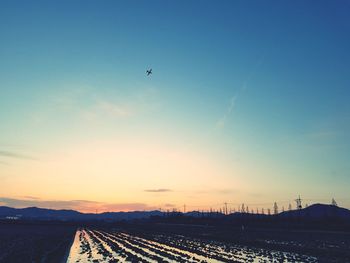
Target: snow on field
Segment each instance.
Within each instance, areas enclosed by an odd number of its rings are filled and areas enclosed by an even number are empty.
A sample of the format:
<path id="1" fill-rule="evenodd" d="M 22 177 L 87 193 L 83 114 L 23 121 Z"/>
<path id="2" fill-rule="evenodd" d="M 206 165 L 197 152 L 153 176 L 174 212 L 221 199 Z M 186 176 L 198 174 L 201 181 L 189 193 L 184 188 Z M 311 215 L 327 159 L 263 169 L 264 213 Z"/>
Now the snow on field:
<path id="1" fill-rule="evenodd" d="M 99 262 L 103 263 L 124 262 L 206 262 L 210 263 L 223 262 L 317 262 L 317 258 L 296 254 L 277 251 L 272 251 L 256 248 L 251 248 L 211 241 L 205 241 L 177 235 L 154 235 L 152 238 L 132 235 L 123 232 L 103 231 L 85 229 L 81 229 L 76 232 L 74 243 L 71 248 L 67 263 L 78 263 Z"/>

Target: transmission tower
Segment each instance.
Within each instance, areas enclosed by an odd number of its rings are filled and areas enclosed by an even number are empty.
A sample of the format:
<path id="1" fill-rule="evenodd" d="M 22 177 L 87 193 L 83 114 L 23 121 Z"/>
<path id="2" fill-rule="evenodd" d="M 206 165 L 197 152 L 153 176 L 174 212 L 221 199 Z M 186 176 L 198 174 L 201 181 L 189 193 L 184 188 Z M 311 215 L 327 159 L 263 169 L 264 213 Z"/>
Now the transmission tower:
<path id="1" fill-rule="evenodd" d="M 299 197 L 296 199 L 295 200 L 297 208 L 298 209 L 302 209 L 302 199 L 300 198 L 300 194 Z"/>
<path id="2" fill-rule="evenodd" d="M 277 215 L 278 213 L 278 207 L 276 202 L 274 202 L 274 214 Z"/>
<path id="3" fill-rule="evenodd" d="M 331 203 L 333 206 L 337 206 L 337 203 L 333 197 L 332 199 L 332 203 Z"/>

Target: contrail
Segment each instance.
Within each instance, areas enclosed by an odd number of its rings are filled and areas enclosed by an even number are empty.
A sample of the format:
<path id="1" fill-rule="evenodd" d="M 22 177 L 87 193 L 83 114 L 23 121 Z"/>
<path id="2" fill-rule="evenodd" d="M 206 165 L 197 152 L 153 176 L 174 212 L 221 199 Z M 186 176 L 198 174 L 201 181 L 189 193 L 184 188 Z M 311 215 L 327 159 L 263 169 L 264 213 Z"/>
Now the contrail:
<path id="1" fill-rule="evenodd" d="M 0 150 L 0 156 L 15 158 L 19 159 L 34 160 L 38 160 L 38 159 L 31 156 L 20 154 L 8 151 L 4 151 Z"/>

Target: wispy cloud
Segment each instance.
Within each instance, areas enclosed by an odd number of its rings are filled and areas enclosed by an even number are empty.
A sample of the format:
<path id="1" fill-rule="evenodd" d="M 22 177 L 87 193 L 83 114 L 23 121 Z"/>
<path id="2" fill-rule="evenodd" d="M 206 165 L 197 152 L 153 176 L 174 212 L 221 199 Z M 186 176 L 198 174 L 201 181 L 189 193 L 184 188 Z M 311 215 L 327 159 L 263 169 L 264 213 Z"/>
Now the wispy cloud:
<path id="1" fill-rule="evenodd" d="M 147 111 L 151 111 L 159 107 L 159 103 L 158 94 L 155 88 L 151 88 L 135 89 L 127 94 L 123 93 L 116 95 L 116 91 L 108 93 L 108 97 L 106 91 L 109 89 L 97 89 L 90 87 L 77 88 L 56 94 L 51 99 L 56 108 L 51 114 L 58 114 L 64 111 L 69 111 L 70 113 L 87 121 L 91 121 L 102 120 L 106 118 L 124 119 L 129 118 Z"/>
<path id="2" fill-rule="evenodd" d="M 5 157 L 15 158 L 19 159 L 34 160 L 39 160 L 36 158 L 31 156 L 18 153 L 10 151 L 6 151 L 0 150 L 0 156 Z"/>
<path id="3" fill-rule="evenodd" d="M 225 125 L 228 117 L 232 112 L 234 108 L 238 95 L 235 95 L 230 98 L 230 102 L 225 113 L 224 114 L 217 122 L 216 124 L 216 128 L 220 128 L 218 129 L 224 128 Z"/>
<path id="4" fill-rule="evenodd" d="M 132 112 L 125 107 L 122 106 L 105 100 L 101 100 L 97 102 L 96 107 L 96 108 L 100 110 L 104 113 L 114 117 L 126 117 L 132 115 Z"/>
<path id="5" fill-rule="evenodd" d="M 247 86 L 247 85 L 246 81 L 241 87 L 236 94 L 230 97 L 229 102 L 229 103 L 224 114 L 220 117 L 216 123 L 216 129 L 223 129 L 225 126 L 236 105 L 238 98 L 242 92 L 246 90 Z"/>
<path id="6" fill-rule="evenodd" d="M 33 200 L 40 200 L 41 198 L 33 196 L 21 196 L 21 198 L 23 198 Z"/>
<path id="7" fill-rule="evenodd" d="M 231 114 L 236 104 L 238 98 L 241 93 L 247 89 L 247 85 L 249 81 L 253 78 L 257 71 L 264 62 L 265 58 L 265 54 L 263 54 L 257 61 L 256 63 L 252 69 L 249 73 L 245 81 L 242 85 L 238 92 L 230 97 L 229 104 L 227 108 L 225 113 L 217 120 L 215 127 L 217 129 L 223 129 L 225 126 L 227 122 L 228 118 Z"/>
<path id="8" fill-rule="evenodd" d="M 60 201 L 54 200 L 43 200 L 27 196 L 26 197 L 20 198 L 13 198 L 1 197 L 0 199 L 0 203 L 1 203 L 6 206 L 15 207 L 17 208 L 30 207 L 34 206 L 46 208 L 65 209 L 73 209 L 77 207 L 85 207 L 89 204 L 92 204 L 96 202 L 85 201 L 83 200 Z"/>
<path id="9" fill-rule="evenodd" d="M 31 207 L 35 206 L 36 207 L 55 209 L 71 209 L 83 212 L 96 212 L 96 209 L 98 212 L 127 211 L 132 211 L 153 210 L 158 209 L 154 206 L 151 206 L 147 204 L 143 203 L 109 203 L 99 202 L 87 200 L 70 200 L 66 201 L 58 200 L 44 200 L 34 197 L 27 196 L 23 198 L 16 198 L 0 197 L 0 205 L 18 208 Z"/>
<path id="10" fill-rule="evenodd" d="M 158 189 L 148 189 L 144 190 L 145 192 L 160 193 L 166 192 L 170 192 L 173 190 L 169 189 L 165 189 L 162 188 Z"/>
<path id="11" fill-rule="evenodd" d="M 99 100 L 94 102 L 93 104 L 88 107 L 83 107 L 79 109 L 80 114 L 85 120 L 89 121 L 93 121 L 98 120 L 102 118 L 108 117 L 109 118 L 121 119 L 129 117 L 133 115 L 133 112 L 127 106 L 123 106 L 120 104 L 111 102 L 111 101 L 99 99 Z"/>

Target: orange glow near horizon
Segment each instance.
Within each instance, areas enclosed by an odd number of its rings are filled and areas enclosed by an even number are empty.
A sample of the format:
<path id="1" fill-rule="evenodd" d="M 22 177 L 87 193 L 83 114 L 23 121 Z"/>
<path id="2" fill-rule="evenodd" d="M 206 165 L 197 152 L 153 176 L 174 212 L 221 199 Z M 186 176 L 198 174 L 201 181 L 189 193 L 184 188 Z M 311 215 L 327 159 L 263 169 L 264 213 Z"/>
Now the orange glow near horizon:
<path id="1" fill-rule="evenodd" d="M 18 196 L 19 191 L 24 196 L 34 196 L 38 198 L 37 203 L 49 208 L 71 208 L 84 212 L 129 211 L 133 210 L 178 209 L 185 203 L 190 207 L 207 205 L 222 199 L 221 192 L 230 190 L 227 184 L 227 176 L 230 172 L 205 153 L 199 153 L 190 148 L 186 149 L 169 144 L 137 142 L 130 139 L 121 141 L 101 141 L 85 143 L 59 149 L 48 154 L 44 160 L 32 162 L 22 162 L 15 167 L 7 166 L 7 172 L 14 175 L 8 181 L 4 196 Z M 240 187 L 237 180 L 233 183 L 229 182 L 237 188 Z M 61 200 L 59 201 L 49 201 L 40 203 L 40 200 Z M 17 176 L 23 173 L 27 176 Z"/>

